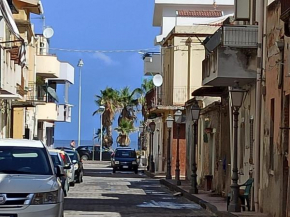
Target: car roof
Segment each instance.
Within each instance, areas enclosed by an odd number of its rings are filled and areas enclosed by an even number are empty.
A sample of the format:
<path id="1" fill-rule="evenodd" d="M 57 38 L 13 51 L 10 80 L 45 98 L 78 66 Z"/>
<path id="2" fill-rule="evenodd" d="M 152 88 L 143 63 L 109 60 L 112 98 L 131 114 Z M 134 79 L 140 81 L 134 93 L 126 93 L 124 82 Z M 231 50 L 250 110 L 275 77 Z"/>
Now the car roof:
<path id="1" fill-rule="evenodd" d="M 65 151 L 57 149 L 48 149 L 50 153 L 51 152 L 56 153 L 60 153 L 64 154 L 65 152 Z"/>
<path id="2" fill-rule="evenodd" d="M 72 148 L 68 147 L 55 147 L 55 149 L 60 149 L 73 150 Z"/>
<path id="3" fill-rule="evenodd" d="M 41 141 L 37 140 L 18 139 L 0 139 L 0 146 L 18 147 L 29 147 L 44 148 L 45 146 Z"/>

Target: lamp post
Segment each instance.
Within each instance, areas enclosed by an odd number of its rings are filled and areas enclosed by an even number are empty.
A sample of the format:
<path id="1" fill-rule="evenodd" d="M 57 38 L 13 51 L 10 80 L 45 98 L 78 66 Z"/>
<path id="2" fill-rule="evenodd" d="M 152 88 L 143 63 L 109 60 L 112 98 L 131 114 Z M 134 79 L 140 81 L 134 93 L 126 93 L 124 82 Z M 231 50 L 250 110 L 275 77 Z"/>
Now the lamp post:
<path id="1" fill-rule="evenodd" d="M 81 136 L 81 72 L 82 72 L 81 70 L 84 64 L 82 59 L 80 59 L 78 63 L 79 71 L 79 107 L 78 122 L 78 147 L 80 146 Z"/>
<path id="2" fill-rule="evenodd" d="M 174 115 L 175 121 L 177 124 L 177 145 L 176 158 L 176 162 L 175 177 L 176 183 L 177 185 L 181 185 L 180 176 L 180 168 L 179 151 L 179 145 L 180 129 L 180 124 L 182 120 L 182 112 L 181 110 L 177 110 Z"/>
<path id="3" fill-rule="evenodd" d="M 237 82 L 236 81 L 236 85 L 229 90 L 230 100 L 234 118 L 234 146 L 233 150 L 234 154 L 233 159 L 233 167 L 232 182 L 231 189 L 232 193 L 232 197 L 228 208 L 228 211 L 233 212 L 241 212 L 241 207 L 238 200 L 239 198 L 239 192 L 238 177 L 237 156 L 238 152 L 237 148 L 238 142 L 238 122 L 239 110 L 243 102 L 244 96 L 244 95 L 246 91 L 240 88 Z"/>
<path id="4" fill-rule="evenodd" d="M 168 130 L 168 138 L 167 155 L 167 168 L 166 179 L 172 179 L 171 170 L 171 128 L 172 130 L 174 120 L 170 114 L 169 114 L 167 118 L 166 119 L 167 126 Z"/>
<path id="5" fill-rule="evenodd" d="M 140 154 L 142 150 L 143 143 L 144 137 L 143 139 L 144 135 L 144 126 L 142 123 L 139 127 L 140 137 Z"/>
<path id="6" fill-rule="evenodd" d="M 100 144 L 100 161 L 102 161 L 102 155 L 103 139 L 103 130 L 102 117 L 105 110 L 105 107 L 104 106 L 100 106 L 99 108 L 100 118 L 100 129 L 101 133 Z"/>
<path id="7" fill-rule="evenodd" d="M 149 125 L 150 130 L 150 134 L 151 138 L 149 139 L 151 139 L 150 144 L 151 144 L 150 151 L 150 161 L 149 168 L 150 172 L 154 173 L 153 172 L 155 171 L 153 159 L 153 141 L 154 133 L 156 125 L 154 121 L 152 121 Z"/>
<path id="8" fill-rule="evenodd" d="M 198 125 L 198 121 L 200 113 L 200 108 L 197 101 L 194 101 L 194 103 L 191 107 L 191 111 L 192 119 L 194 123 L 193 126 L 194 132 L 194 137 L 192 151 L 193 159 L 192 157 L 193 162 L 192 166 L 191 185 L 190 193 L 194 194 L 198 194 L 197 181 L 197 172 L 196 153 L 196 149 L 198 138 L 198 131 L 197 129 Z"/>

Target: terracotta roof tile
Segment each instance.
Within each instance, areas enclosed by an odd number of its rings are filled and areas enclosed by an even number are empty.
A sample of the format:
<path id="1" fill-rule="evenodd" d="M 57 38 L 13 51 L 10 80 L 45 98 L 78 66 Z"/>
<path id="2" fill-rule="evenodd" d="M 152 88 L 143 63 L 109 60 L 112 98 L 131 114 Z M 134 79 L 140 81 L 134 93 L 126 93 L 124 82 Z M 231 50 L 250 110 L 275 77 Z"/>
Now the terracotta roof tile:
<path id="1" fill-rule="evenodd" d="M 189 11 L 182 10 L 178 10 L 178 16 L 187 17 L 219 17 L 223 16 L 223 15 L 222 11 L 216 10 L 187 10 Z"/>

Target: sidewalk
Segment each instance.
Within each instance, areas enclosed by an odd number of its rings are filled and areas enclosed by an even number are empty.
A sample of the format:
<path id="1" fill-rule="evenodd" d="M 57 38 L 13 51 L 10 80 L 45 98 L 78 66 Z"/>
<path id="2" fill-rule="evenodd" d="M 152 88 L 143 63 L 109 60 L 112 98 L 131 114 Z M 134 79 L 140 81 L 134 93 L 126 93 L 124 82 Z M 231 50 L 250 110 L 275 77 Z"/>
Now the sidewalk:
<path id="1" fill-rule="evenodd" d="M 168 180 L 164 179 L 164 174 L 152 174 L 146 171 L 145 174 L 152 178 L 158 178 L 160 179 L 160 183 L 164 185 L 170 189 L 171 191 L 180 192 L 181 192 L 184 197 L 198 204 L 204 208 L 205 209 L 213 213 L 217 216 L 222 217 L 271 217 L 268 215 L 263 213 L 259 213 L 247 211 L 239 213 L 231 213 L 227 211 L 227 205 L 226 198 L 220 197 L 222 196 L 215 195 L 210 192 L 201 190 L 199 190 L 199 194 L 191 194 L 189 193 L 190 187 L 190 182 L 188 181 L 181 181 L 181 186 L 177 186 L 175 183 L 175 180 Z"/>

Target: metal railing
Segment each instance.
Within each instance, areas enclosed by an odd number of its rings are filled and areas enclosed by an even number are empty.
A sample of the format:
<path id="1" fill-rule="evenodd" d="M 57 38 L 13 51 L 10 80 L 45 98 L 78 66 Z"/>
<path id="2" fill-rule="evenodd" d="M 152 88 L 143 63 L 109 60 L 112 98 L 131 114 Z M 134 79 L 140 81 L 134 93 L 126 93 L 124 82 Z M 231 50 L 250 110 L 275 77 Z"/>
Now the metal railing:
<path id="1" fill-rule="evenodd" d="M 205 41 L 204 46 L 205 44 L 207 54 L 212 51 L 217 47 L 221 45 L 224 46 L 232 47 L 245 48 L 257 48 L 258 30 L 258 26 L 254 25 L 224 25 L 213 34 L 210 38 Z"/>
<path id="2" fill-rule="evenodd" d="M 33 82 L 29 82 L 28 85 L 28 90 L 27 99 L 28 101 L 45 102 L 55 102 L 55 98 L 54 100 L 45 90 L 46 88 L 45 84 L 37 84 Z"/>
<path id="3" fill-rule="evenodd" d="M 258 32 L 258 28 L 259 27 L 250 25 L 248 26 L 223 26 L 223 46 L 240 47 L 257 47 Z"/>
<path id="4" fill-rule="evenodd" d="M 172 89 L 166 89 L 156 93 L 154 89 L 150 95 L 147 95 L 147 105 L 149 109 L 158 106 L 168 106 L 183 105 L 188 99 L 188 91 L 187 87 L 176 87 Z M 192 92 L 198 88 L 199 87 L 190 87 L 190 94 L 189 99 L 192 98 L 191 95 Z"/>

